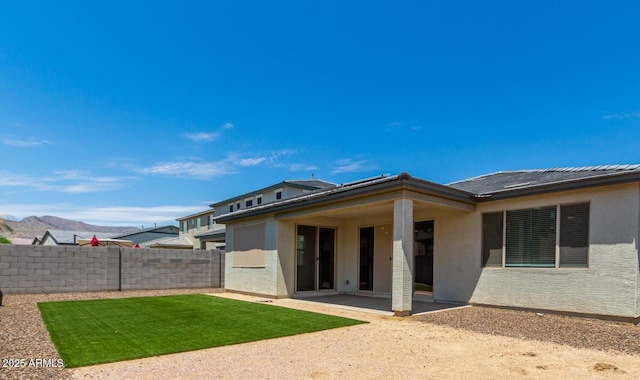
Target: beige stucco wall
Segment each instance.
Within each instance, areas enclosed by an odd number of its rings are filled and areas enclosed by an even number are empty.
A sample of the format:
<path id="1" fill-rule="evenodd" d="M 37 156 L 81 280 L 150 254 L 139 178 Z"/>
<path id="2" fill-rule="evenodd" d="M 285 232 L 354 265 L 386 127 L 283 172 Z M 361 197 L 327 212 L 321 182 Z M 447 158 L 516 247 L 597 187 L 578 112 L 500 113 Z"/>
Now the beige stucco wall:
<path id="1" fill-rule="evenodd" d="M 546 195 L 483 203 L 478 206 L 477 212 L 457 215 L 443 215 L 436 220 L 435 229 L 434 266 L 434 298 L 442 300 L 565 311 L 594 314 L 638 317 L 638 259 L 637 242 L 639 227 L 639 213 L 640 197 L 638 184 L 625 185 L 602 187 L 589 190 L 571 191 Z M 590 201 L 590 236 L 589 269 L 504 268 L 481 268 L 481 214 L 488 212 L 580 202 Z"/>
<path id="2" fill-rule="evenodd" d="M 189 239 L 193 244 L 194 250 L 201 249 L 201 243 L 199 239 L 194 236 L 208 232 L 220 230 L 225 228 L 225 224 L 211 224 L 210 217 L 214 212 L 210 212 L 210 213 L 191 218 L 184 220 L 180 220 L 178 225 L 179 231 L 179 236 L 183 236 Z M 226 245 L 222 243 L 207 242 L 204 248 L 207 249 L 214 249 Z M 197 219 L 201 219 L 201 225 L 199 231 L 197 225 Z M 187 231 L 185 234 L 183 224 L 185 222 L 187 222 Z"/>
<path id="3" fill-rule="evenodd" d="M 225 287 L 227 290 L 261 294 L 268 296 L 278 296 L 276 279 L 279 267 L 278 262 L 278 256 L 276 248 L 277 232 L 277 222 L 271 218 L 266 220 L 254 221 L 227 225 L 226 236 L 226 241 L 227 247 L 225 259 Z M 233 259 L 233 245 L 235 228 L 243 226 L 251 225 L 264 222 L 265 228 L 265 236 L 264 249 L 265 267 L 235 267 Z"/>
<path id="4" fill-rule="evenodd" d="M 414 221 L 434 220 L 434 300 L 566 311 L 582 313 L 634 317 L 640 316 L 640 269 L 637 242 L 640 231 L 640 187 L 636 184 L 629 184 L 479 203 L 476 211 L 470 212 L 441 208 L 417 207 L 414 211 Z M 481 268 L 481 234 L 482 213 L 590 201 L 590 268 Z M 297 224 L 336 228 L 336 265 L 335 290 L 340 293 L 358 293 L 359 228 L 393 223 L 393 212 L 384 212 L 371 216 L 356 218 L 310 218 L 300 217 L 276 220 L 272 217 L 266 217 L 265 238 L 265 266 L 261 268 L 233 268 L 233 226 L 260 223 L 263 219 L 227 225 L 226 289 L 280 297 L 291 297 L 295 292 L 295 236 Z"/>
<path id="5" fill-rule="evenodd" d="M 278 248 L 279 256 L 277 278 L 277 293 L 279 297 L 291 297 L 295 292 L 296 281 L 295 246 L 296 226 L 300 224 L 312 226 L 332 228 L 336 228 L 336 272 L 335 283 L 336 289 L 340 289 L 340 270 L 339 265 L 343 248 L 342 244 L 344 240 L 342 232 L 343 228 L 343 224 L 342 220 L 335 218 L 318 217 L 314 218 L 302 218 L 277 221 L 278 225 Z"/>

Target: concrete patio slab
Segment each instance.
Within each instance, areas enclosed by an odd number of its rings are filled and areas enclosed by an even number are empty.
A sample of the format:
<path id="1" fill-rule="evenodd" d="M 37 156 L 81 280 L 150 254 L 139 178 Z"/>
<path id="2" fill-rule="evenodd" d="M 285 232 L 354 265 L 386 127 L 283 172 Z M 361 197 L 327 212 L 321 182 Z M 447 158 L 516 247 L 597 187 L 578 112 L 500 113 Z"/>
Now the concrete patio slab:
<path id="1" fill-rule="evenodd" d="M 305 297 L 298 295 L 290 300 L 323 304 L 327 306 L 335 307 L 370 313 L 385 315 L 393 315 L 391 298 L 365 296 L 346 294 L 340 294 L 336 295 L 316 296 Z M 441 311 L 461 307 L 469 307 L 465 305 L 444 303 L 428 302 L 413 300 L 412 305 L 412 309 L 410 315 L 415 315 L 424 313 Z"/>

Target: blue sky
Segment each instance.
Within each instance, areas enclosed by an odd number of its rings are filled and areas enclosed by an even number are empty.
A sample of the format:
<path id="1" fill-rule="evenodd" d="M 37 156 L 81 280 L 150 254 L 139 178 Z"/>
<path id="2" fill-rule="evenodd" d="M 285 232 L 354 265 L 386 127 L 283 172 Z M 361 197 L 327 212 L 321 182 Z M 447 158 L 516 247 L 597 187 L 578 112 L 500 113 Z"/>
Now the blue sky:
<path id="1" fill-rule="evenodd" d="M 20 218 L 32 215 L 55 215 L 97 224 L 144 226 L 173 223 L 175 218 L 207 209 L 208 204 L 288 179 L 320 178 L 337 184 L 381 174 L 405 172 L 434 182 L 445 183 L 502 170 L 626 163 L 640 163 L 640 2 L 628 1 L 252 1 L 108 1 L 17 1 L 0 3 L 0 213 Z"/>

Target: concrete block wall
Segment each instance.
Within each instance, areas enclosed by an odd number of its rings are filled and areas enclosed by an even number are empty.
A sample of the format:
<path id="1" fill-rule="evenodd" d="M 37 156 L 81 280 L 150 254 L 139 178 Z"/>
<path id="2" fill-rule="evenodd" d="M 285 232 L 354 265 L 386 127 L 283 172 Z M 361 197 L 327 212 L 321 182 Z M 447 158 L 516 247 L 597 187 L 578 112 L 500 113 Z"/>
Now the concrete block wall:
<path id="1" fill-rule="evenodd" d="M 4 293 L 39 293 L 103 291 L 107 290 L 107 247 L 101 247 L 90 250 L 77 247 L 49 246 L 0 245 L 0 287 Z"/>
<path id="2" fill-rule="evenodd" d="M 211 251 L 189 250 L 186 254 L 183 250 L 160 249 L 150 249 L 142 254 L 138 249 L 122 249 L 122 290 L 138 290 L 196 287 L 209 287 L 211 283 Z"/>
<path id="3" fill-rule="evenodd" d="M 114 247 L 41 246 L 0 245 L 0 288 L 5 294 L 29 293 L 83 292 L 152 289 L 224 287 L 224 252 L 216 250 L 208 251 L 153 249 L 134 249 Z"/>

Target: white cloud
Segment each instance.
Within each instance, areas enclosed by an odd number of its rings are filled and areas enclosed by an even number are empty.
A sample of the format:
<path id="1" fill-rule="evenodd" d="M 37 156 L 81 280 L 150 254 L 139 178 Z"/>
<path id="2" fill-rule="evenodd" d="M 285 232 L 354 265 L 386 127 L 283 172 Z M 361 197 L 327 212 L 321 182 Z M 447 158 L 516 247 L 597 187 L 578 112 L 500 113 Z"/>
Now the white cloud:
<path id="1" fill-rule="evenodd" d="M 281 157 L 295 153 L 295 150 L 281 150 L 260 155 L 246 156 L 235 153 L 228 154 L 226 158 L 216 161 L 208 161 L 190 160 L 171 162 L 161 162 L 145 168 L 136 170 L 142 174 L 153 175 L 157 175 L 184 178 L 190 177 L 200 179 L 209 179 L 223 175 L 235 173 L 241 168 L 258 166 L 263 165 L 274 167 L 283 166 L 279 161 Z"/>
<path id="2" fill-rule="evenodd" d="M 258 157 L 254 158 L 249 158 L 237 160 L 240 166 L 255 166 L 260 164 L 264 162 L 266 159 L 265 157 Z"/>
<path id="3" fill-rule="evenodd" d="M 4 213 L 20 219 L 30 216 L 38 216 L 51 215 L 63 218 L 80 221 L 91 224 L 109 226 L 121 226 L 150 227 L 154 225 L 176 224 L 176 218 L 196 213 L 208 209 L 208 204 L 195 206 L 171 205 L 148 207 L 114 206 L 107 207 L 99 206 L 90 206 L 82 207 L 72 204 L 60 203 L 58 204 L 0 204 L 0 209 Z"/>
<path id="4" fill-rule="evenodd" d="M 233 124 L 228 122 L 224 122 L 226 123 L 223 123 L 222 128 L 227 129 L 232 129 L 236 126 Z"/>
<path id="5" fill-rule="evenodd" d="M 616 119 L 623 119 L 640 118 L 640 111 L 633 111 L 635 112 L 617 113 L 605 115 L 601 118 L 605 120 Z"/>
<path id="6" fill-rule="evenodd" d="M 55 172 L 53 176 L 35 177 L 15 174 L 7 172 L 0 172 L 0 186 L 11 187 L 24 188 L 35 191 L 40 191 L 70 193 L 92 193 L 109 191 L 122 187 L 126 180 L 132 179 L 132 177 L 125 177 L 91 176 L 90 174 L 80 171 L 62 171 L 60 172 Z"/>
<path id="7" fill-rule="evenodd" d="M 372 169 L 372 164 L 365 160 L 354 161 L 350 159 L 343 159 L 336 162 L 336 167 L 332 171 L 333 174 L 345 173 L 360 172 L 366 171 Z"/>
<path id="8" fill-rule="evenodd" d="M 207 179 L 225 174 L 230 174 L 232 171 L 226 161 L 218 161 L 216 162 L 168 162 L 160 163 L 150 167 L 141 169 L 140 172 L 144 174 L 161 175 L 165 175 L 175 177 L 194 177 L 203 179 Z"/>
<path id="9" fill-rule="evenodd" d="M 208 142 L 216 140 L 220 138 L 220 133 L 216 132 L 197 132 L 193 133 L 185 133 L 184 136 L 189 139 L 195 142 Z"/>
<path id="10" fill-rule="evenodd" d="M 289 170 L 293 172 L 297 172 L 310 171 L 317 170 L 320 168 L 316 165 L 295 163 L 297 164 L 290 164 L 288 167 Z"/>
<path id="11" fill-rule="evenodd" d="M 423 126 L 419 124 L 412 124 L 401 122 L 393 122 L 388 124 L 385 130 L 388 132 L 399 130 L 405 130 L 416 131 L 420 130 L 424 127 Z"/>
<path id="12" fill-rule="evenodd" d="M 24 147 L 28 148 L 37 147 L 44 145 L 49 144 L 49 141 L 45 140 L 25 139 L 27 140 L 15 139 L 2 139 L 3 144 L 10 146 L 19 147 Z"/>

